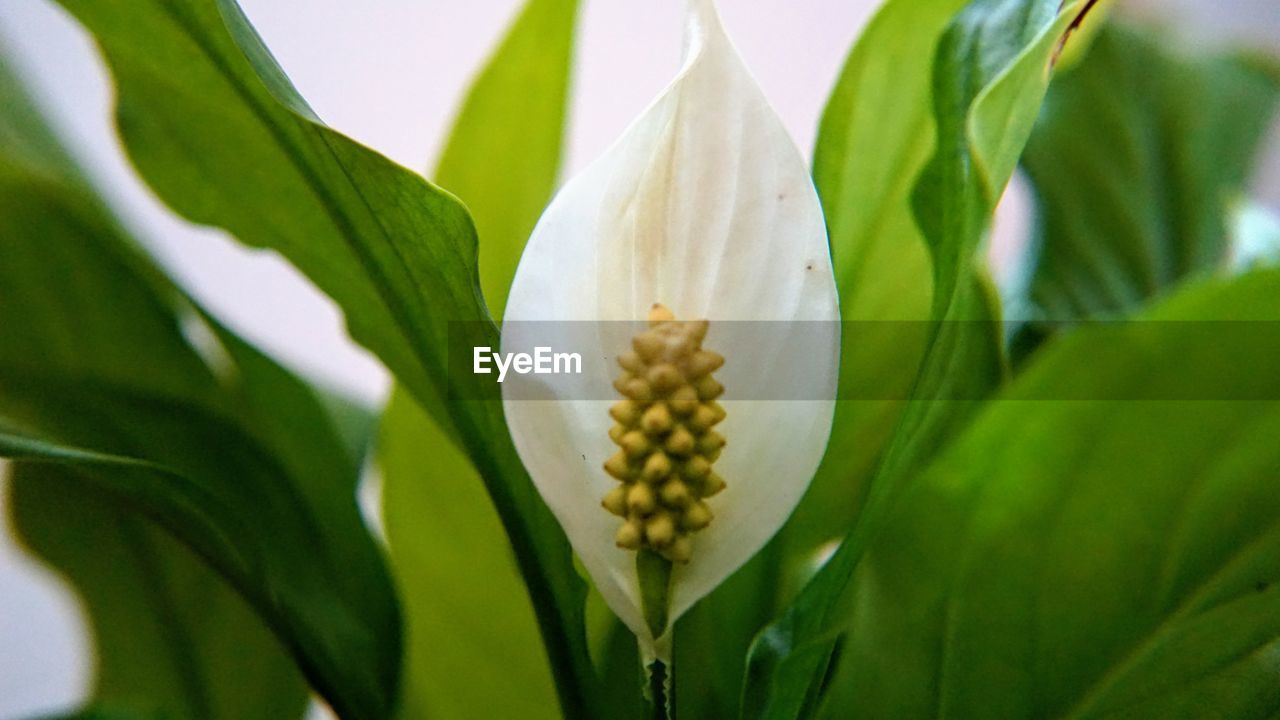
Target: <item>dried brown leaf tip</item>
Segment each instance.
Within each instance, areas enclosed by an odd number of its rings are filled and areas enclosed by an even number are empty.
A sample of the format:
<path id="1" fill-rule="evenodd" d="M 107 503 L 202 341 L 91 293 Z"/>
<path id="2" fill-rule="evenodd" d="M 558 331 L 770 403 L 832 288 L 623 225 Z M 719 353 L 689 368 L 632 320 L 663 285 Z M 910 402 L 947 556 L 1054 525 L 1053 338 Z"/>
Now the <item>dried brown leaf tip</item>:
<path id="1" fill-rule="evenodd" d="M 725 489 L 725 482 L 712 468 L 726 441 L 713 427 L 723 420 L 726 412 L 716 400 L 725 390 L 712 374 L 725 363 L 720 354 L 701 348 L 709 326 L 708 320 L 680 321 L 665 307 L 656 303 L 649 313 L 648 328 L 632 339 L 632 348 L 617 358 L 622 371 L 613 386 L 624 397 L 609 410 L 615 422 L 609 436 L 620 449 L 603 464 L 606 472 L 620 482 L 601 502 L 606 510 L 625 519 L 616 535 L 617 546 L 628 549 L 648 548 L 675 562 L 688 562 L 692 555 L 692 534 L 706 527 L 714 516 L 705 500 Z"/>

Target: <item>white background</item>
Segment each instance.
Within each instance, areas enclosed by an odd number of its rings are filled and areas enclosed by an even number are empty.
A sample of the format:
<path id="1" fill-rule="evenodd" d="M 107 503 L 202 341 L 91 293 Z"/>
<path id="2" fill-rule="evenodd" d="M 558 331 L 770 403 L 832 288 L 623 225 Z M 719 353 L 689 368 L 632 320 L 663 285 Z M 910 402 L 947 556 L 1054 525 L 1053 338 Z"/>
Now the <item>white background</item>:
<path id="1" fill-rule="evenodd" d="M 388 379 L 380 364 L 347 340 L 334 306 L 272 254 L 242 250 L 218 231 L 191 226 L 166 212 L 134 177 L 122 156 L 110 125 L 110 84 L 86 35 L 60 10 L 45 0 L 4 0 L 0 5 L 0 41 L 35 84 L 39 98 L 126 218 L 174 274 L 231 325 L 297 369 L 372 403 L 384 396 Z M 308 102 L 327 123 L 409 167 L 429 169 L 471 74 L 491 48 L 518 7 L 518 0 L 479 0 L 463 3 L 441 0 L 241 0 L 246 12 Z M 584 0 L 568 140 L 570 174 L 600 153 L 667 82 L 679 63 L 681 4 L 680 0 Z M 0 720 L 73 707 L 86 695 L 90 681 L 89 648 L 78 608 L 59 580 L 22 555 L 8 537 L 0 491 Z M 846 52 L 876 3 L 872 0 L 721 0 L 721 13 L 742 54 L 802 150 L 811 148 L 819 114 Z M 1133 0 L 1133 9 L 1160 13 L 1203 40 L 1235 37 L 1280 49 L 1280 11 L 1275 0 Z M 1255 190 L 1273 210 L 1280 207 L 1280 147 L 1274 137 Z M 1022 209 L 1016 201 L 1002 213 L 1004 228 L 1022 228 Z"/>

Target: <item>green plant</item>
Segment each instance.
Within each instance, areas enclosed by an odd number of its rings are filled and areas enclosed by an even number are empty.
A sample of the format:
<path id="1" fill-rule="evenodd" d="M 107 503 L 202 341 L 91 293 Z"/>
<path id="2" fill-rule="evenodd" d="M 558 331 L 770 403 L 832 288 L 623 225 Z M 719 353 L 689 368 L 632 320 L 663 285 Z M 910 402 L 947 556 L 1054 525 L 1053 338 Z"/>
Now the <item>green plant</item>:
<path id="1" fill-rule="evenodd" d="M 577 0 L 530 0 L 470 91 L 432 183 L 325 126 L 304 103 L 232 0 L 58 0 L 96 38 L 117 83 L 117 128 L 136 170 L 175 212 L 285 257 L 343 309 L 352 337 L 380 357 L 398 384 L 381 415 L 310 385 L 223 327 L 149 259 L 53 136 L 16 78 L 0 69 L 0 455 L 9 458 L 13 524 L 25 545 L 68 577 L 87 605 L 98 651 L 91 717 L 299 718 L 314 691 L 341 717 L 1271 717 L 1280 711 L 1280 373 L 1280 274 L 1263 255 L 1243 263 L 1234 211 L 1280 89 L 1280 70 L 1268 59 L 1240 54 L 1186 57 L 1139 29 L 1105 26 L 1085 0 L 887 0 L 851 52 L 822 120 L 811 179 L 723 34 L 709 0 L 691 0 L 690 58 L 679 79 L 604 159 L 551 200 L 560 161 Z M 654 303 L 670 303 L 681 320 L 811 321 L 832 329 L 803 371 L 805 401 L 733 405 L 679 451 L 666 419 L 615 414 L 628 494 L 642 472 L 742 523 L 687 521 L 668 533 L 631 511 L 656 500 L 617 496 L 598 509 L 612 421 L 605 412 L 540 409 L 453 365 L 457 347 L 500 347 L 498 315 L 508 321 L 631 320 Z M 993 207 L 1021 161 L 1035 190 L 1038 224 L 1018 281 L 996 293 L 982 258 Z M 625 383 L 669 360 L 694 387 L 694 346 L 625 362 L 620 390 L 646 412 L 656 403 Z M 354 494 L 371 457 L 381 469 L 385 548 L 362 521 Z M 663 452 L 728 467 L 723 496 L 707 473 L 641 466 Z M 698 255 L 689 227 L 725 245 Z M 698 385 L 696 400 L 712 414 L 718 389 Z M 724 461 L 710 426 L 724 419 Z"/>

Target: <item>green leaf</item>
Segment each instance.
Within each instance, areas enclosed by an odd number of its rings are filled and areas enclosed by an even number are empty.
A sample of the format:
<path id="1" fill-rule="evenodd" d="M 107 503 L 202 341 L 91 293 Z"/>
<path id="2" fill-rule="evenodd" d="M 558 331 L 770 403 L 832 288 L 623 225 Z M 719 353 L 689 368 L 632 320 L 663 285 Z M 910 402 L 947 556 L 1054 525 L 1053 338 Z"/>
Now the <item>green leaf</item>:
<path id="1" fill-rule="evenodd" d="M 200 587 L 187 577 L 210 573 L 200 567 L 179 573 L 180 562 L 194 559 L 131 529 L 143 517 L 178 538 L 244 596 L 288 648 L 316 688 L 345 717 L 386 717 L 395 698 L 400 653 L 397 606 L 376 548 L 361 523 L 354 499 L 357 466 L 334 466 L 300 477 L 289 473 L 307 465 L 288 457 L 275 458 L 249 433 L 255 424 L 234 422 L 213 410 L 136 391 L 123 391 L 92 378 L 44 378 L 8 374 L 0 403 L 9 419 L 34 436 L 58 439 L 54 448 L 0 442 L 0 454 L 31 462 L 42 460 L 83 466 L 83 472 L 25 472 L 23 463 L 13 478 L 15 524 L 27 541 L 76 581 L 94 609 L 95 626 L 112 628 L 99 639 L 112 650 L 103 655 L 102 693 L 111 698 L 119 673 L 111 673 L 112 665 L 129 665 L 141 684 L 159 681 L 128 649 L 148 636 L 137 631 L 149 619 L 115 574 L 102 575 L 104 553 L 131 551 L 140 571 L 181 590 L 161 637 L 178 646 L 200 650 L 208 639 L 232 646 L 222 652 L 255 654 L 252 617 L 241 617 L 248 639 L 223 627 L 213 593 L 191 594 Z M 214 657 L 206 663 L 196 663 L 184 676 L 209 675 L 207 684 L 234 698 L 247 683 L 237 678 L 247 667 Z M 181 688 L 194 708 L 189 717 L 244 717 L 242 712 L 213 713 L 191 686 Z M 270 707 L 291 693 L 273 682 L 257 699 Z M 87 542 L 84 534 L 60 534 L 69 522 L 73 528 L 101 528 L 97 542 Z M 187 623 L 193 620 L 210 624 L 193 637 Z M 123 627 L 116 619 L 133 613 L 135 625 Z M 139 585 L 142 595 L 158 595 L 164 590 Z M 163 646 L 151 654 L 160 663 L 167 654 Z M 300 684 L 295 692 L 300 711 L 305 695 Z"/>
<path id="2" fill-rule="evenodd" d="M 554 685 L 532 608 L 503 536 L 502 526 L 472 467 L 405 392 L 395 392 L 383 416 L 379 455 L 384 478 L 383 512 L 394 571 L 402 594 L 408 626 L 407 662 L 401 714 L 403 718 L 559 718 Z"/>
<path id="3" fill-rule="evenodd" d="M 642 692 L 642 688 L 648 681 L 648 671 L 642 666 L 635 636 L 627 626 L 617 619 L 606 609 L 611 621 L 603 632 L 599 659 L 602 707 L 607 707 L 609 720 L 641 720 L 652 716 L 652 709 Z M 598 601 L 603 607 L 603 600 Z M 678 693 L 676 700 L 681 700 Z"/>
<path id="4" fill-rule="evenodd" d="M 1063 35 L 1080 10 L 1080 4 L 1041 0 L 975 0 L 956 16 L 939 43 L 934 62 L 932 99 L 937 127 L 936 153 L 913 193 L 915 215 L 927 241 L 933 265 L 934 291 L 930 314 L 934 324 L 914 388 L 874 480 L 861 517 L 834 556 L 806 586 L 784 616 L 762 632 L 753 646 L 744 688 L 744 714 L 753 717 L 791 717 L 811 714 L 844 618 L 843 608 L 852 576 L 868 539 L 876 535 L 908 478 L 967 423 L 981 397 L 998 383 L 1003 372 L 1000 345 L 994 329 L 1000 312 L 974 264 L 980 241 L 1001 191 L 1011 175 L 1048 84 L 1048 67 Z"/>
<path id="5" fill-rule="evenodd" d="M 134 247 L 120 241 L 124 233 L 99 200 L 53 135 L 0 54 L 0 236 L 5 237 L 5 262 L 0 265 L 0 284 L 6 302 L 0 303 L 0 326 L 5 332 L 0 347 L 0 365 L 6 372 L 62 376 L 92 375 L 121 389 L 140 390 L 199 403 L 217 404 L 214 375 L 186 341 L 175 308 L 179 295 Z M 111 298 L 112 308 L 104 307 L 103 298 Z"/>
<path id="6" fill-rule="evenodd" d="M 481 237 L 479 252 L 481 287 L 494 317 L 501 317 L 510 284 L 526 242 L 554 190 L 561 161 L 578 0 L 529 0 L 495 53 L 473 83 L 453 125 L 449 139 L 436 168 L 435 181 L 459 197 L 470 211 Z"/>
<path id="7" fill-rule="evenodd" d="M 395 389 L 383 419 L 380 456 L 384 479 L 383 512 L 395 575 L 404 593 L 408 626 L 407 669 L 402 712 L 403 717 L 557 717 L 556 685 L 538 631 L 537 619 L 513 561 L 498 518 L 475 469 L 439 425 L 431 420 L 401 388 Z M 437 181 L 468 204 L 480 232 L 480 279 L 489 306 L 499 313 L 524 244 L 553 190 L 560 163 L 577 0 L 530 0 L 474 83 L 460 111 L 436 173 Z M 565 715 L 582 715 L 595 677 L 585 647 L 578 638 L 550 638 L 567 652 L 555 660 Z M 560 597 L 581 611 L 587 589 L 576 575 L 565 578 Z"/>
<path id="8" fill-rule="evenodd" d="M 289 649 L 321 693 L 350 717 L 374 717 L 366 708 L 395 687 L 397 664 L 394 604 L 384 611 L 391 589 L 356 585 L 381 569 L 377 564 L 338 572 L 340 539 L 350 542 L 337 526 L 322 535 L 314 525 L 331 518 L 317 518 L 277 465 L 224 420 L 190 406 L 76 380 L 54 382 L 24 379 L 24 392 L 5 392 L 1 399 L 9 419 L 37 437 L 57 437 L 61 444 L 36 443 L 0 433 L 0 454 L 19 460 L 12 482 L 15 527 L 32 546 L 74 580 L 89 604 L 100 644 L 99 693 L 103 698 L 160 703 L 177 718 L 243 717 L 244 707 L 277 707 L 292 698 L 299 714 L 306 703 L 304 690 L 288 663 L 270 661 L 276 646 L 214 574 L 194 561 L 198 556 L 238 590 Z M 260 686 L 238 679 L 252 665 L 274 666 L 274 673 L 250 675 Z M 150 528 L 151 523 L 184 542 L 188 552 Z M 58 467 L 27 468 L 38 461 L 76 466 L 77 472 Z M 135 457 L 98 451 L 137 452 Z M 271 682 L 282 676 L 293 683 Z"/>
<path id="9" fill-rule="evenodd" d="M 1262 271 L 1229 282 L 1190 287 L 1136 323 L 1082 327 L 1036 354 L 1026 370 L 906 496 L 859 566 L 856 607 L 843 667 L 859 711 L 873 717 L 984 717 L 1269 718 L 1280 710 L 1276 654 L 1280 647 L 1280 508 L 1275 476 L 1280 465 L 1279 345 L 1274 326 L 1280 319 L 1280 272 Z"/>
<path id="10" fill-rule="evenodd" d="M 94 701 L 168 718 L 301 718 L 309 697 L 305 684 L 283 647 L 248 605 L 198 555 L 137 512 L 123 511 L 114 496 L 103 493 L 85 473 L 64 466 L 23 463 L 12 470 L 12 511 L 21 541 L 71 580 L 90 615 L 95 653 Z"/>
<path id="11" fill-rule="evenodd" d="M 342 308 L 353 338 L 373 351 L 477 467 L 511 541 L 560 683 L 562 706 L 569 715 L 588 705 L 576 669 L 589 666 L 581 620 L 581 584 L 573 568 L 568 543 L 520 464 L 503 421 L 500 402 L 458 399 L 494 397 L 494 386 L 461 387 L 475 378 L 448 376 L 449 324 L 457 321 L 482 330 L 481 337 L 451 339 L 496 347 L 497 338 L 478 288 L 475 232 L 467 212 L 452 195 L 320 123 L 288 81 L 233 0 L 59 0 L 96 37 L 118 87 L 117 124 L 132 161 L 159 196 L 188 220 L 224 227 L 245 244 L 278 250 Z"/>
<path id="12" fill-rule="evenodd" d="M 1246 182 L 1280 95 L 1280 68 L 1255 57 L 1224 55 L 1181 57 L 1156 45 L 1156 39 L 1113 25 L 1100 33 L 1086 58 L 1055 82 L 1022 160 L 1038 199 L 1037 253 L 1029 270 L 1026 306 L 1015 311 L 1033 321 L 1047 321 L 1052 327 L 1031 326 L 1031 336 L 1042 337 L 1072 320 L 1126 315 L 1190 277 L 1212 273 L 1222 268 L 1227 258 L 1229 207 Z"/>
<path id="13" fill-rule="evenodd" d="M 444 420 L 446 377 L 444 347 L 448 319 L 480 320 L 484 312 L 473 292 L 475 234 L 465 210 L 451 197 L 411 173 L 320 124 L 263 47 L 234 2 L 154 0 L 144 2 L 69 0 L 60 2 L 96 37 L 118 86 L 117 123 L 129 155 L 143 176 L 169 205 L 192 221 L 224 227 L 244 243 L 278 250 L 340 304 L 355 338 L 367 345 Z"/>
<path id="14" fill-rule="evenodd" d="M 856 332 L 843 333 L 840 382 L 843 399 L 837 409 L 826 458 L 784 533 L 792 554 L 808 554 L 819 543 L 845 535 L 859 511 L 871 474 L 903 408 L 903 401 L 870 399 L 907 397 L 923 354 L 923 333 L 902 332 L 905 323 L 927 320 L 932 286 L 927 248 L 912 215 L 911 191 L 935 143 L 935 124 L 930 106 L 930 82 L 934 49 L 947 23 L 965 0 L 928 0 L 921 2 L 888 2 L 879 10 L 854 45 L 824 111 L 815 148 L 813 174 L 826 216 L 843 317 Z"/>
<path id="15" fill-rule="evenodd" d="M 99 644 L 97 695 L 104 700 L 191 719 L 301 715 L 307 695 L 294 663 L 335 708 L 350 717 L 384 717 L 394 700 L 399 671 L 399 611 L 378 550 L 362 523 L 354 498 L 362 458 L 355 442 L 342 439 L 313 390 L 225 330 L 208 320 L 138 250 L 48 132 L 13 77 L 0 72 L 0 236 L 5 237 L 5 262 L 0 265 L 0 324 L 6 335 L 0 346 L 0 455 L 17 458 L 12 486 L 15 527 L 30 545 L 69 577 L 86 600 Z M 210 362 L 188 343 L 187 331 L 208 335 Z"/>
<path id="16" fill-rule="evenodd" d="M 776 609 L 773 599 L 782 573 L 779 543 L 770 543 L 746 564 L 678 620 L 674 630 L 672 671 L 675 683 L 676 717 L 705 718 L 732 718 L 739 714 L 742 678 L 750 645 L 757 632 L 768 623 Z"/>

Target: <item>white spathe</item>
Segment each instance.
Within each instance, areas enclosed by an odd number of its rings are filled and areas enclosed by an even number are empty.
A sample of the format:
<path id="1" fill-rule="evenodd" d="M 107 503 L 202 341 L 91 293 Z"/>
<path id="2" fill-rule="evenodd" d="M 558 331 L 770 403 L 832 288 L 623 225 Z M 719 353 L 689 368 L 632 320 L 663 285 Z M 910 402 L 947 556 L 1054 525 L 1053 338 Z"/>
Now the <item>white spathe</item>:
<path id="1" fill-rule="evenodd" d="M 684 65 L 673 82 L 602 157 L 562 188 L 535 228 L 513 279 L 504 320 L 504 347 L 529 344 L 513 334 L 534 332 L 523 321 L 632 321 L 644 319 L 654 302 L 667 306 L 679 319 L 710 319 L 706 348 L 723 353 L 738 382 L 727 386 L 722 402 L 729 415 L 718 429 L 729 441 L 715 467 L 729 487 L 709 501 L 716 519 L 694 537 L 693 559 L 673 571 L 670 616 L 672 622 L 746 562 L 775 534 L 803 495 L 825 451 L 834 409 L 839 353 L 838 301 L 821 207 L 804 160 L 727 37 L 711 0 L 689 0 Z M 571 392 L 559 385 L 558 400 L 523 400 L 504 396 L 506 418 L 520 456 L 606 602 L 655 656 L 668 656 L 670 635 L 653 639 L 641 614 L 634 552 L 616 548 L 613 537 L 620 521 L 600 506 L 601 499 L 616 483 L 600 466 L 616 449 L 609 440 L 608 389 L 617 367 L 611 363 L 593 363 Z M 787 332 L 762 331 L 757 336 L 780 347 L 731 348 L 716 344 L 723 328 L 716 321 L 817 321 L 805 333 L 821 328 L 820 350 L 796 357 L 782 348 Z M 604 323 L 591 332 L 601 357 L 611 358 L 628 349 L 629 336 Z M 787 388 L 771 396 L 761 388 Z"/>

